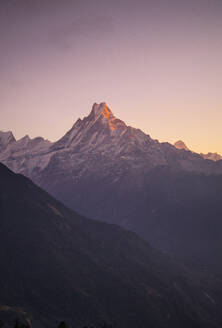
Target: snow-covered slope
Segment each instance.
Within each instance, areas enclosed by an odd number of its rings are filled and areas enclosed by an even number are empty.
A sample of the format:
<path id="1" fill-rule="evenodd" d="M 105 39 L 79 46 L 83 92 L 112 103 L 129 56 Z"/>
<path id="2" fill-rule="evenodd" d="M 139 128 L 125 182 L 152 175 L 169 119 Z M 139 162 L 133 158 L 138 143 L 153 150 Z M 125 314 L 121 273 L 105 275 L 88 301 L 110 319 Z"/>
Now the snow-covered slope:
<path id="1" fill-rule="evenodd" d="M 43 168 L 49 162 L 50 155 L 47 155 L 51 144 L 52 143 L 46 140 L 41 137 L 37 137 L 32 139 L 27 135 L 20 139 L 16 141 L 14 137 L 11 132 L 8 132 L 8 138 L 5 137 L 4 139 L 9 140 L 5 144 L 5 146 L 0 153 L 0 161 L 4 163 L 14 171 L 31 177 L 33 172 L 38 168 Z M 0 132 L 0 141 L 1 137 L 2 132 Z"/>
<path id="2" fill-rule="evenodd" d="M 216 153 L 209 152 L 206 154 L 200 153 L 201 156 L 205 159 L 216 161 L 222 160 L 222 156 L 220 154 Z"/>
<path id="3" fill-rule="evenodd" d="M 190 150 L 182 140 L 178 140 L 178 141 L 174 143 L 174 146 L 179 149 L 183 149 L 189 151 Z"/>
<path id="4" fill-rule="evenodd" d="M 201 157 L 208 160 L 217 161 L 222 160 L 222 156 L 220 154 L 216 153 L 208 152 L 207 154 L 201 153 L 200 154 Z M 174 146 L 178 149 L 183 149 L 185 150 L 193 152 L 192 151 L 192 150 L 188 148 L 186 144 L 181 140 L 180 140 L 176 142 L 175 141 Z"/>
<path id="5" fill-rule="evenodd" d="M 21 139 L 16 141 L 11 132 L 0 132 L 0 161 L 16 172 L 23 173 L 42 186 L 42 172 L 46 170 L 49 175 L 56 165 L 59 169 L 60 173 L 66 173 L 71 179 L 75 179 L 83 174 L 89 175 L 97 170 L 99 174 L 107 174 L 106 168 L 115 171 L 117 166 L 119 171 L 126 170 L 130 170 L 141 173 L 157 166 L 168 166 L 174 169 L 181 169 L 189 171 L 202 172 L 208 174 L 212 173 L 217 174 L 222 173 L 222 166 L 212 161 L 206 161 L 198 154 L 182 149 L 178 149 L 168 143 L 161 143 L 139 130 L 126 125 L 124 122 L 114 116 L 112 112 L 108 107 L 106 103 L 96 104 L 95 102 L 89 115 L 82 119 L 78 119 L 71 129 L 57 142 L 52 143 L 39 137 L 31 140 L 27 135 Z"/>
<path id="6" fill-rule="evenodd" d="M 0 131 L 0 152 L 4 151 L 8 146 L 14 142 L 15 142 L 15 139 L 11 131 L 7 131 L 7 132 Z"/>

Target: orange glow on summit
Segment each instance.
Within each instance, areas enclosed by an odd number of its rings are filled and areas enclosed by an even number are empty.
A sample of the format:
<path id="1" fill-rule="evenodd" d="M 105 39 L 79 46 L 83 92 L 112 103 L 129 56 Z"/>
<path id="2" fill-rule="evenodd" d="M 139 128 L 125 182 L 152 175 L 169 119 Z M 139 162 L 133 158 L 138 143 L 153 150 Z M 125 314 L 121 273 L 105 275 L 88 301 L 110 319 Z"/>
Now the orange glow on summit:
<path id="1" fill-rule="evenodd" d="M 106 104 L 105 103 L 104 110 L 102 112 L 103 116 L 108 120 L 110 116 L 110 113 L 108 108 Z"/>
<path id="2" fill-rule="evenodd" d="M 110 114 L 110 110 L 109 110 L 107 105 L 105 104 L 104 108 L 102 112 L 102 115 L 107 119 L 109 126 L 110 130 L 112 130 L 112 131 L 116 129 L 116 128 L 113 122 L 112 123 L 112 118 Z"/>

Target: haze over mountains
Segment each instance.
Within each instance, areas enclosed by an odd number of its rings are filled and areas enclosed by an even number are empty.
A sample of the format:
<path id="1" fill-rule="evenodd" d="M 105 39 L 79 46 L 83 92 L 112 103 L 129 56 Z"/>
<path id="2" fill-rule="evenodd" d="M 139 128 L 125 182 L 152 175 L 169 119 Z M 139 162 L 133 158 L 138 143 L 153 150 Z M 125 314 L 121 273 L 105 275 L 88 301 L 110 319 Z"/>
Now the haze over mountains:
<path id="1" fill-rule="evenodd" d="M 81 327 L 87 325 L 101 324 L 104 320 L 110 322 L 118 327 L 185 328 L 189 327 L 198 328 L 220 328 L 222 324 L 221 308 L 222 300 L 222 284 L 220 280 L 200 275 L 188 269 L 168 256 L 157 251 L 130 231 L 125 231 L 117 226 L 103 223 L 85 218 L 68 209 L 63 205 L 23 176 L 15 174 L 0 163 L 0 206 L 1 216 L 0 243 L 1 265 L 0 296 L 0 318 L 7 320 L 11 312 L 25 316 L 24 320 L 32 320 L 33 327 L 54 327 L 59 320 L 65 319 L 74 327 Z"/>
<path id="2" fill-rule="evenodd" d="M 154 246 L 183 258 L 190 262 L 209 267 L 216 272 L 222 272 L 222 268 L 220 251 L 222 247 L 221 229 L 222 225 L 221 219 L 222 207 L 221 197 L 222 193 L 222 161 L 205 160 L 201 155 L 183 149 L 179 149 L 168 143 L 160 143 L 138 129 L 127 126 L 124 122 L 116 118 L 105 103 L 94 104 L 89 115 L 83 119 L 79 119 L 67 133 L 55 143 L 51 143 L 41 138 L 30 139 L 27 137 L 15 142 L 9 132 L 4 138 L 5 145 L 0 154 L 0 161 L 16 172 L 24 174 L 65 204 L 86 216 L 117 224 L 134 231 L 147 240 Z M 7 143 L 8 137 L 11 141 Z"/>

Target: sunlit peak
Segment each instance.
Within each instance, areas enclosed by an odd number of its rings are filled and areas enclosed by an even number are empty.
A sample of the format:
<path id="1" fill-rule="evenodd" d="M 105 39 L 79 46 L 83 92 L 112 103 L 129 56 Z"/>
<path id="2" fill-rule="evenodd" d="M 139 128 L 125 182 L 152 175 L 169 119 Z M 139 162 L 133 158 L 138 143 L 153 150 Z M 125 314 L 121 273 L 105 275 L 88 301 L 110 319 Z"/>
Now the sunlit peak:
<path id="1" fill-rule="evenodd" d="M 106 121 L 108 125 L 110 130 L 113 131 L 119 128 L 124 127 L 125 127 L 125 123 L 114 116 L 112 112 L 109 108 L 107 104 L 104 102 L 99 104 L 95 103 L 94 103 L 92 111 L 96 117 L 98 117 L 102 116 L 105 121 Z"/>

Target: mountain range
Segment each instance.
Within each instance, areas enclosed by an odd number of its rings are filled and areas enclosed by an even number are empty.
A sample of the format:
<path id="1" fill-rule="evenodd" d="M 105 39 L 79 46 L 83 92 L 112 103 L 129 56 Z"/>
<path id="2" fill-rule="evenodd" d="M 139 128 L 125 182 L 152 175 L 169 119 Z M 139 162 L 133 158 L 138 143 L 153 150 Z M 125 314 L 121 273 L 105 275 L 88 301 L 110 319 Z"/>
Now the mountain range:
<path id="1" fill-rule="evenodd" d="M 142 240 L 133 233 L 117 226 L 96 221 L 79 215 L 63 205 L 22 175 L 14 173 L 0 163 L 0 243 L 1 269 L 0 292 L 0 311 L 1 327 L 11 327 L 8 323 L 16 315 L 33 327 L 54 327 L 59 321 L 64 319 L 74 327 L 99 325 L 105 321 L 112 323 L 114 327 L 163 328 L 205 328 L 220 328 L 222 324 L 221 306 L 222 302 L 222 285 L 221 280 L 195 272 L 167 255 L 154 249 L 146 242 Z"/>
<path id="2" fill-rule="evenodd" d="M 215 152 L 216 153 L 208 152 L 207 154 L 201 153 L 200 154 L 204 159 L 208 159 L 210 160 L 217 161 L 222 160 L 222 156 L 219 154 Z M 191 151 L 187 146 L 182 140 L 178 140 L 178 141 L 174 143 L 174 146 L 179 149 L 183 149 L 189 151 Z"/>
<path id="3" fill-rule="evenodd" d="M 1 133 L 1 145 L 0 160 L 15 172 L 24 174 L 67 206 L 86 216 L 110 223 L 114 223 L 134 231 L 147 240 L 154 246 L 166 252 L 170 252 L 190 263 L 195 264 L 203 268 L 207 267 L 217 273 L 222 273 L 221 253 L 222 243 L 221 233 L 222 229 L 221 215 L 222 211 L 222 161 L 214 161 L 205 159 L 200 155 L 184 149 L 179 149 L 168 143 L 161 143 L 139 130 L 126 125 L 123 121 L 115 117 L 105 102 L 93 105 L 91 112 L 87 117 L 78 120 L 66 134 L 56 142 L 52 143 L 42 138 L 31 139 L 27 136 L 16 142 L 11 132 Z"/>
<path id="4" fill-rule="evenodd" d="M 80 153 L 91 157 L 99 152 L 106 160 L 129 162 L 133 168 L 140 166 L 144 171 L 161 165 L 168 166 L 174 169 L 181 169 L 187 171 L 198 172 L 202 172 L 206 174 L 222 174 L 222 162 L 204 161 L 201 155 L 191 152 L 184 152 L 184 146 L 179 149 L 168 143 L 161 143 L 139 130 L 126 125 L 123 121 L 115 117 L 108 107 L 106 103 L 97 104 L 95 103 L 89 115 L 83 119 L 78 119 L 71 129 L 60 139 L 53 143 L 40 137 L 30 139 L 28 135 L 17 141 L 15 139 L 11 131 L 5 132 L 0 132 L 0 160 L 16 172 L 23 173 L 41 184 L 41 172 L 47 169 L 55 159 L 64 157 L 68 159 L 67 152 L 75 160 L 80 162 L 85 160 L 76 155 Z"/>

